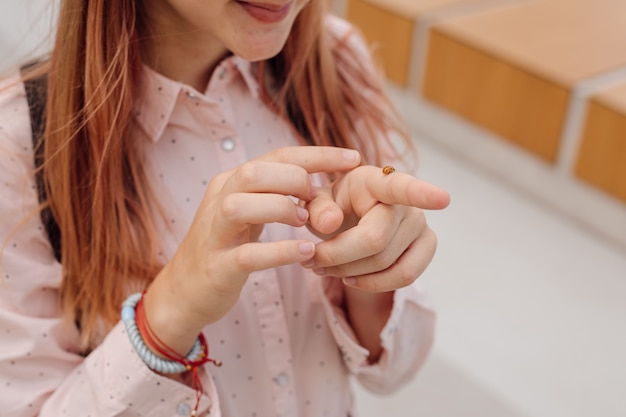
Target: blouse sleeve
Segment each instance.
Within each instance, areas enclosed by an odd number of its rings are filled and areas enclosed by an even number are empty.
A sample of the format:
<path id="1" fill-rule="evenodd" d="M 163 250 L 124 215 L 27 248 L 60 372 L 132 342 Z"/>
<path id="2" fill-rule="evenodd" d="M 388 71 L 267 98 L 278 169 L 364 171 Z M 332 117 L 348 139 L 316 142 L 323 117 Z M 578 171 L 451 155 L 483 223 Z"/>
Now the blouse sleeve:
<path id="1" fill-rule="evenodd" d="M 37 194 L 33 176 L 33 157 L 28 107 L 23 86 L 16 77 L 0 86 L 0 242 L 2 249 L 0 263 L 0 407 L 2 416 L 13 417 L 39 416 L 43 417 L 82 416 L 176 415 L 194 406 L 195 391 L 185 385 L 150 371 L 136 354 L 125 334 L 124 326 L 118 323 L 95 350 L 86 357 L 79 355 L 79 334 L 74 324 L 63 319 L 58 301 L 62 270 L 55 258 L 39 216 Z M 211 407 L 219 409 L 214 387 L 210 378 L 203 374 L 202 378 L 209 395 L 202 397 L 200 411 L 206 411 Z"/>
<path id="2" fill-rule="evenodd" d="M 374 392 L 383 394 L 392 392 L 407 382 L 415 375 L 426 359 L 433 343 L 435 317 L 434 308 L 425 288 L 419 280 L 407 287 L 399 289 L 394 292 L 393 306 L 390 316 L 380 334 L 383 352 L 378 361 L 372 365 L 368 361 L 369 351 L 360 345 L 347 319 L 343 305 L 343 284 L 337 279 L 325 279 L 323 303 L 333 336 L 341 352 L 346 366 L 362 385 Z"/>

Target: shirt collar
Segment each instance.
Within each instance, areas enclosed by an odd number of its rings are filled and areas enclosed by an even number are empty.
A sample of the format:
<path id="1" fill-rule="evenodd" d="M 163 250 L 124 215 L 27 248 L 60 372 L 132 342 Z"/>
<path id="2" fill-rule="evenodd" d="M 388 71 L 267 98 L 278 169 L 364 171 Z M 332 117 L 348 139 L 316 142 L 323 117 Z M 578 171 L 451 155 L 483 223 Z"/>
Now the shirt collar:
<path id="1" fill-rule="evenodd" d="M 228 91 L 228 87 L 238 82 L 245 85 L 254 99 L 259 99 L 259 87 L 256 77 L 256 65 L 238 56 L 229 56 L 218 65 L 212 75 L 205 92 L 201 94 L 193 88 L 181 82 L 172 80 L 160 74 L 144 64 L 142 70 L 141 84 L 138 97 L 135 103 L 134 110 L 135 119 L 151 140 L 155 142 L 161 138 L 181 95 L 196 96 L 209 101 L 214 92 L 219 89 Z"/>

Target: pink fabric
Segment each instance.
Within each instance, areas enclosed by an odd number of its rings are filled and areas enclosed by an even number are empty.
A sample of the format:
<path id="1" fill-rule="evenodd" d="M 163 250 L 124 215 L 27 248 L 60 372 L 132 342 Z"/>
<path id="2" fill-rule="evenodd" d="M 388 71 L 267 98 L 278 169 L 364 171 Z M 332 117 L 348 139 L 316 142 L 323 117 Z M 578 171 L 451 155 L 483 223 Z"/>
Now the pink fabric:
<path id="1" fill-rule="evenodd" d="M 392 315 L 381 334 L 385 350 L 378 364 L 367 364 L 367 351 L 357 342 L 341 308 L 342 283 L 323 279 L 296 265 L 251 274 L 238 303 L 223 319 L 205 329 L 212 356 L 224 362 L 220 369 L 207 364 L 202 376 L 207 393 L 202 397 L 201 410 L 213 416 L 257 417 L 272 416 L 353 416 L 349 380 L 351 374 L 367 387 L 378 392 L 389 392 L 413 376 L 427 355 L 432 342 L 434 316 L 430 301 L 418 280 L 413 286 L 396 291 Z M 188 416 L 196 395 L 191 388 L 151 372 L 136 355 L 120 322 L 86 359 L 77 354 L 77 329 L 60 319 L 57 300 L 61 268 L 55 260 L 38 215 L 31 215 L 38 204 L 32 173 L 33 159 L 28 108 L 22 84 L 3 85 L 0 100 L 0 242 L 6 242 L 0 265 L 0 408 L 2 416 Z M 288 126 L 258 99 L 253 65 L 235 56 L 220 63 L 206 91 L 199 92 L 145 68 L 143 93 L 136 106 L 136 141 L 146 156 L 148 177 L 168 217 L 161 231 L 164 261 L 171 256 L 190 224 L 208 181 L 217 173 L 231 169 L 276 147 L 298 145 Z M 290 239 L 295 236 L 312 238 L 307 230 L 272 224 L 266 227 L 260 240 Z M 349 30 L 345 23 L 334 18 L 330 23 L 333 30 Z"/>

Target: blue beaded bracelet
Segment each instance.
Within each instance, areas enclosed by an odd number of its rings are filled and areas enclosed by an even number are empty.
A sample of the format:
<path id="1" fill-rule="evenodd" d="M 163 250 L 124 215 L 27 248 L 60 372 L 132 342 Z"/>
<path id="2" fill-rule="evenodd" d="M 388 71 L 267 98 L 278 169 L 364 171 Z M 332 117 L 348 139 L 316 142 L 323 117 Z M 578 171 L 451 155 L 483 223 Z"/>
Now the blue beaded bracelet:
<path id="1" fill-rule="evenodd" d="M 137 304 L 142 297 L 142 293 L 135 293 L 128 297 L 122 305 L 121 314 L 121 318 L 126 328 L 131 343 L 138 355 L 149 368 L 157 372 L 168 374 L 182 373 L 187 371 L 188 369 L 184 364 L 174 361 L 161 358 L 154 354 L 145 343 L 137 327 L 135 316 L 135 309 Z M 200 340 L 196 339 L 192 348 L 186 358 L 192 362 L 199 360 L 203 353 L 203 348 Z"/>

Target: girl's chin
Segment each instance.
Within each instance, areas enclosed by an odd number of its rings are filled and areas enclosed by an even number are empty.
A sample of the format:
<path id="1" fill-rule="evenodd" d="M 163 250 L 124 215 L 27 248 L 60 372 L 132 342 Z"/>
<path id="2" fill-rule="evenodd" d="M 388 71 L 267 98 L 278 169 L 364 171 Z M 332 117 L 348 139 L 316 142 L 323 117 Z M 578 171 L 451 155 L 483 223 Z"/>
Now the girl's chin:
<path id="1" fill-rule="evenodd" d="M 280 42 L 277 42 L 273 44 L 266 43 L 264 44 L 260 44 L 256 43 L 245 48 L 236 48 L 233 52 L 237 55 L 251 62 L 255 62 L 264 60 L 272 58 L 279 54 L 284 46 L 285 42 L 284 41 Z"/>

